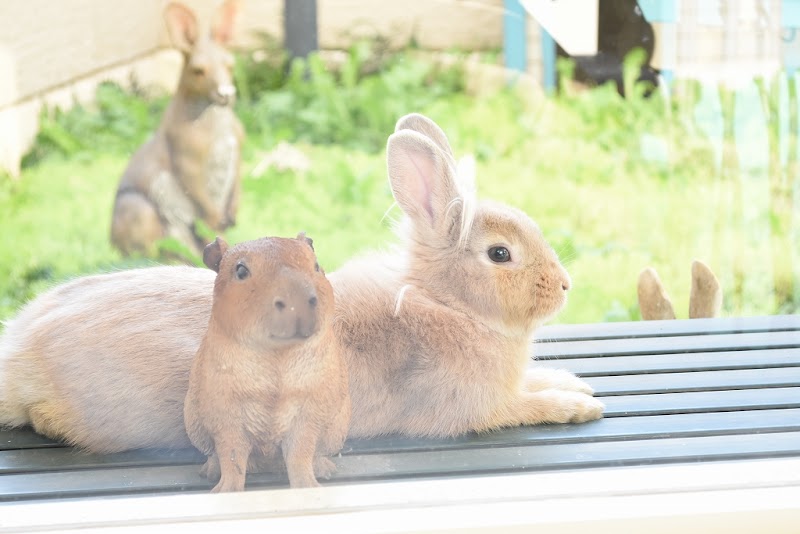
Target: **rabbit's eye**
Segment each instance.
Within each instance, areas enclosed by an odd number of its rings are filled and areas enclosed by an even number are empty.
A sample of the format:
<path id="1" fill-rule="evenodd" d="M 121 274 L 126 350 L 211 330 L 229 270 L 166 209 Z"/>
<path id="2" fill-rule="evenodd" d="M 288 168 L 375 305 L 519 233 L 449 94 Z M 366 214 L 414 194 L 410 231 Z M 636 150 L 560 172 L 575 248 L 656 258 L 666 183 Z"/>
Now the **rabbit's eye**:
<path id="1" fill-rule="evenodd" d="M 239 262 L 236 266 L 236 276 L 238 280 L 243 280 L 249 277 L 250 273 L 249 269 L 245 266 L 243 262 Z"/>
<path id="2" fill-rule="evenodd" d="M 511 256 L 509 251 L 506 247 L 500 246 L 491 247 L 488 251 L 488 255 L 490 259 L 494 262 L 499 263 L 507 262 L 511 260 Z"/>
<path id="3" fill-rule="evenodd" d="M 205 73 L 205 69 L 202 67 L 192 67 L 191 72 L 196 76 L 203 76 Z"/>

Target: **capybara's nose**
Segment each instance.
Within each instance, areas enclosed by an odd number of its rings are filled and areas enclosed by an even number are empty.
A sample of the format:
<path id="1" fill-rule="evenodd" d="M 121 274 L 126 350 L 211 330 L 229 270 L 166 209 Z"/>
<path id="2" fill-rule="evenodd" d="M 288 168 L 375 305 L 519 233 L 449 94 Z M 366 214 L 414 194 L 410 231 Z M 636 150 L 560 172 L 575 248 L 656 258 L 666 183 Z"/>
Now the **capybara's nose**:
<path id="1" fill-rule="evenodd" d="M 305 312 L 298 315 L 296 334 L 300 337 L 306 338 L 311 336 L 316 331 L 317 323 L 317 316 L 316 309 L 318 300 L 315 292 L 313 290 L 308 296 L 305 305 L 306 307 Z"/>
<path id="2" fill-rule="evenodd" d="M 310 316 L 307 318 L 302 318 L 298 317 L 297 321 L 296 330 L 296 337 L 307 338 L 311 336 L 316 330 L 316 319 L 314 316 Z"/>
<path id="3" fill-rule="evenodd" d="M 317 314 L 318 298 L 316 293 L 313 289 L 299 288 L 294 287 L 294 291 L 274 297 L 272 304 L 274 310 L 273 331 L 274 335 L 284 338 L 290 338 L 294 337 L 307 338 L 315 333 L 317 326 Z"/>

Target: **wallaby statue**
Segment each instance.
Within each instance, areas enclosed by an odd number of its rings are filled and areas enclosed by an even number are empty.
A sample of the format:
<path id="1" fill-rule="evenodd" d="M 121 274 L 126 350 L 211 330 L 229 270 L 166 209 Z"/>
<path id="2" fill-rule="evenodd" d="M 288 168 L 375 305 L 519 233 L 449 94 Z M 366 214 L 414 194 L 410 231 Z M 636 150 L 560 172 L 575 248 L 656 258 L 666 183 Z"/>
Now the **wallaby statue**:
<path id="1" fill-rule="evenodd" d="M 692 264 L 692 279 L 689 308 L 689 318 L 708 318 L 715 317 L 719 314 L 722 303 L 722 289 L 716 277 L 708 266 L 699 260 L 694 260 Z M 675 319 L 676 317 L 671 301 L 656 272 L 653 268 L 647 267 L 640 273 L 638 283 L 638 298 L 641 315 L 643 320 L 662 320 Z"/>
<path id="2" fill-rule="evenodd" d="M 121 179 L 116 193 L 111 230 L 111 242 L 125 255 L 136 254 L 155 255 L 156 241 L 171 236 L 186 245 L 195 253 L 200 254 L 207 241 L 196 232 L 195 223 L 201 219 L 213 232 L 220 232 L 235 223 L 240 193 L 240 156 L 244 131 L 232 108 L 235 97 L 235 88 L 232 82 L 233 55 L 225 48 L 231 39 L 240 4 L 238 0 L 227 0 L 217 9 L 209 32 L 200 31 L 195 14 L 181 3 L 171 3 L 166 7 L 164 15 L 172 42 L 184 54 L 184 63 L 176 93 L 167 108 L 157 131 L 132 157 Z"/>

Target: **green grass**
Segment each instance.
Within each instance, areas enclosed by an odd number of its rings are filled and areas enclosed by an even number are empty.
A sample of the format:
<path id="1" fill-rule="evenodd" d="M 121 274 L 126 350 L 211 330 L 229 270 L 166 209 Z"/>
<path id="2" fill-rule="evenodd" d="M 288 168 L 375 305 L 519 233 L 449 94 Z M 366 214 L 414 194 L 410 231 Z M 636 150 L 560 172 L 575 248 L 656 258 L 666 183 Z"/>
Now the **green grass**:
<path id="1" fill-rule="evenodd" d="M 325 93 L 322 110 L 294 126 L 277 111 L 264 112 L 268 102 L 289 98 L 297 105 L 314 97 L 298 78 L 280 81 L 262 100 L 253 96 L 238 111 L 244 115 L 257 108 L 267 114 L 257 125 L 252 115 L 245 120 L 250 135 L 243 164 L 243 197 L 237 225 L 225 235 L 231 243 L 266 235 L 293 235 L 304 229 L 314 240 L 321 264 L 330 272 L 357 253 L 383 246 L 394 239 L 384 214 L 393 202 L 387 184 L 383 144 L 398 113 L 422 111 L 441 124 L 457 153 L 473 152 L 478 158 L 478 194 L 516 205 L 529 213 L 540 225 L 574 278 L 569 304 L 558 320 L 569 322 L 639 319 L 635 284 L 641 268 L 655 266 L 672 297 L 679 317 L 687 316 L 691 260 L 704 259 L 717 274 L 725 290 L 724 315 L 745 315 L 800 311 L 800 234 L 784 231 L 778 236 L 786 245 L 783 257 L 769 249 L 774 228 L 769 202 L 770 188 L 766 170 L 740 173 L 719 168 L 713 147 L 694 122 L 694 108 L 685 102 L 633 99 L 625 103 L 609 87 L 552 98 L 522 98 L 511 90 L 480 99 L 464 95 L 455 81 L 425 89 L 433 72 L 395 58 L 384 71 L 352 81 L 318 72 L 315 91 Z M 115 184 L 133 147 L 142 139 L 164 99 L 150 103 L 135 95 L 108 95 L 108 111 L 82 110 L 55 121 L 30 158 L 19 181 L 0 179 L 0 209 L 6 222 L 0 237 L 0 318 L 9 317 L 20 304 L 48 286 L 75 275 L 141 265 L 146 261 L 123 261 L 107 242 Z M 256 178 L 251 173 L 259 158 L 280 139 L 291 139 L 312 161 L 307 173 L 270 171 Z M 775 261 L 787 263 L 793 293 L 779 301 L 773 292 Z M 411 92 L 384 110 L 380 93 L 392 87 Z M 104 144 L 85 143 L 77 148 L 69 139 L 94 133 Z M 116 110 L 132 108 L 136 111 L 128 129 L 117 124 L 128 120 Z M 800 182 L 795 183 L 794 210 L 800 206 Z"/>

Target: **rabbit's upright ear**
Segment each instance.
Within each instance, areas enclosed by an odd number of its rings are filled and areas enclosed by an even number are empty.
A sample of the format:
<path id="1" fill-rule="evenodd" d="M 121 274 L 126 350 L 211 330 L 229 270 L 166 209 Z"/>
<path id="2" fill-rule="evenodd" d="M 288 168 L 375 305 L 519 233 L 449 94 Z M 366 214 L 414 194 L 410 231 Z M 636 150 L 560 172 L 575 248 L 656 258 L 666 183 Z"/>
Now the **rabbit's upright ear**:
<path id="1" fill-rule="evenodd" d="M 459 194 L 455 181 L 454 170 L 449 157 L 428 137 L 416 131 L 404 129 L 391 135 L 387 145 L 387 164 L 390 183 L 395 200 L 419 229 L 426 228 L 434 230 L 448 227 L 443 225 L 448 214 L 448 207 Z"/>
<path id="2" fill-rule="evenodd" d="M 413 113 L 401 117 L 396 124 L 395 133 L 405 129 L 418 132 L 429 138 L 446 154 L 451 157 L 455 157 L 445 133 L 434 121 L 423 115 L 417 113 Z"/>
<path id="3" fill-rule="evenodd" d="M 708 266 L 699 260 L 692 261 L 692 280 L 689 309 L 689 318 L 708 318 L 718 316 L 722 305 L 722 289 L 716 277 Z"/>
<path id="4" fill-rule="evenodd" d="M 171 40 L 175 47 L 185 53 L 190 53 L 197 39 L 198 35 L 198 27 L 196 18 L 192 11 L 182 4 L 175 2 L 171 2 L 165 9 L 164 15 Z"/>
<path id="5" fill-rule="evenodd" d="M 638 283 L 638 298 L 641 315 L 643 320 L 660 320 L 675 319 L 675 314 L 671 301 L 664 288 L 656 272 L 653 268 L 648 267 L 640 273 Z"/>

